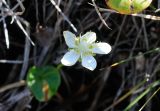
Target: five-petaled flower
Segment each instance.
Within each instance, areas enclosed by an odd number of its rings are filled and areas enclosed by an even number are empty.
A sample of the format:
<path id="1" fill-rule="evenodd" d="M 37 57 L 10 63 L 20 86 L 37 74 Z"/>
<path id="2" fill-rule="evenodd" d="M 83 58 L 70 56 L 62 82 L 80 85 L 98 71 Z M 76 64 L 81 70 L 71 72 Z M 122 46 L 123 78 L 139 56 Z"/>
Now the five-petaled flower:
<path id="1" fill-rule="evenodd" d="M 88 32 L 82 36 L 80 34 L 80 37 L 76 37 L 74 34 L 69 31 L 64 31 L 63 33 L 65 40 L 66 43 L 69 48 L 69 51 L 65 54 L 61 60 L 61 63 L 66 66 L 70 66 L 74 65 L 79 59 L 82 63 L 82 66 L 88 69 L 93 71 L 96 68 L 97 64 L 97 63 L 94 57 L 92 57 L 96 54 L 108 54 L 111 50 L 111 46 L 107 43 L 102 42 L 96 43 L 96 33 L 94 32 Z"/>

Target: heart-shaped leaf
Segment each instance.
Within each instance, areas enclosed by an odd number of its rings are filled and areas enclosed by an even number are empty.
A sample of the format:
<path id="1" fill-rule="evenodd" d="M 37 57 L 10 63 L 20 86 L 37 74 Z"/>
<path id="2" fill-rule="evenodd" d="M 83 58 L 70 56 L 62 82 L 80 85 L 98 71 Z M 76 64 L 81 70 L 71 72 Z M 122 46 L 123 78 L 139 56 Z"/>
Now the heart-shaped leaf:
<path id="1" fill-rule="evenodd" d="M 48 101 L 52 96 L 56 94 L 61 82 L 60 77 L 59 71 L 55 68 L 51 66 L 39 67 L 35 67 L 34 65 L 29 71 L 27 77 L 27 84 L 34 96 L 35 96 L 37 100 L 42 101 Z"/>

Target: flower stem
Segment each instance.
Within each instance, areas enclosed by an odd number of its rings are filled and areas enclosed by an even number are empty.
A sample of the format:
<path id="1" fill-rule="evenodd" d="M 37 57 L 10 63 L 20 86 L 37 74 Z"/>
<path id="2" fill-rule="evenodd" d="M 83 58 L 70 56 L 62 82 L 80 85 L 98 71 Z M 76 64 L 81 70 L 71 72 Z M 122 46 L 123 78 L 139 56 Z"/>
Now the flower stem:
<path id="1" fill-rule="evenodd" d="M 59 64 L 57 67 L 57 70 L 60 70 L 63 66 L 63 64 Z"/>

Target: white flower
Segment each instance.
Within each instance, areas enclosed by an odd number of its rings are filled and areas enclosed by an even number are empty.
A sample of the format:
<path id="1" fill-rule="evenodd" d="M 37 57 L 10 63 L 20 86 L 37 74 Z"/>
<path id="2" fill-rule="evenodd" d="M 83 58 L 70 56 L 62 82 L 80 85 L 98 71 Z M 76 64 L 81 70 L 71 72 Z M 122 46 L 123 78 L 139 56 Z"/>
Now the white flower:
<path id="1" fill-rule="evenodd" d="M 66 66 L 71 66 L 75 64 L 78 60 L 81 60 L 82 62 L 82 66 L 88 69 L 93 71 L 96 68 L 97 64 L 97 63 L 94 57 L 92 57 L 96 54 L 107 54 L 111 51 L 111 47 L 108 43 L 98 42 L 100 43 L 95 43 L 96 39 L 96 33 L 94 32 L 88 32 L 82 36 L 80 34 L 80 37 L 76 37 L 74 34 L 69 31 L 64 31 L 63 34 L 66 43 L 69 48 L 69 51 L 65 54 L 61 60 L 61 63 Z"/>

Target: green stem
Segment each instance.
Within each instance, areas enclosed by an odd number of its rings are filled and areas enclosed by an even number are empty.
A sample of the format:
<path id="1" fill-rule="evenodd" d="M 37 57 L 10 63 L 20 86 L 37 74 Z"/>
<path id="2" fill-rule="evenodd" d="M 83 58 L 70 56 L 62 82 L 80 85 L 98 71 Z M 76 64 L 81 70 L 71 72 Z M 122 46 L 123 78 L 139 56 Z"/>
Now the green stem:
<path id="1" fill-rule="evenodd" d="M 57 67 L 57 70 L 60 70 L 63 66 L 63 64 L 59 64 Z"/>
<path id="2" fill-rule="evenodd" d="M 157 48 L 150 50 L 140 55 L 136 55 L 138 56 L 131 57 L 127 59 L 122 60 L 111 65 L 109 66 L 111 67 L 116 66 L 121 64 L 132 60 L 139 56 L 144 55 L 150 54 L 156 52 L 160 52 L 160 48 Z"/>

